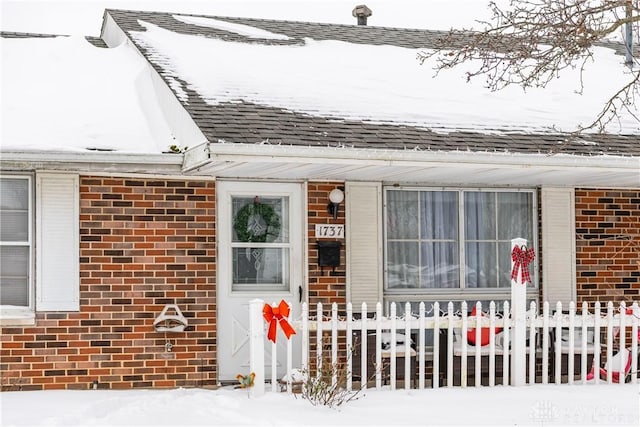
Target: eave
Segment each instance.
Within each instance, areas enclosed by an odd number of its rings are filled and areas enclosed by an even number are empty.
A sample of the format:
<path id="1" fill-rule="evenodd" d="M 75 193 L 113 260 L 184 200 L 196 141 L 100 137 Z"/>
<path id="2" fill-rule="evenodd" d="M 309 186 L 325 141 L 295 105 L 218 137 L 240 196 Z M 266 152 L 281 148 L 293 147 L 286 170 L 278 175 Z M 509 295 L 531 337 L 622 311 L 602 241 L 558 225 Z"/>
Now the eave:
<path id="1" fill-rule="evenodd" d="M 150 174 L 157 175 L 181 175 L 183 156 L 178 154 L 156 154 L 134 153 L 104 152 L 82 152 L 20 151 L 2 151 L 0 155 L 0 168 L 4 171 L 24 171 L 43 170 L 94 173 Z"/>
<path id="2" fill-rule="evenodd" d="M 229 178 L 295 180 L 344 180 L 421 183 L 447 186 L 451 185 L 522 186 L 532 187 L 544 186 L 622 188 L 640 188 L 640 158 L 619 156 L 592 156 L 557 154 L 491 153 L 463 151 L 443 152 L 438 151 L 366 149 L 291 146 L 259 144 L 205 143 L 188 150 L 185 154 L 184 173 Z"/>

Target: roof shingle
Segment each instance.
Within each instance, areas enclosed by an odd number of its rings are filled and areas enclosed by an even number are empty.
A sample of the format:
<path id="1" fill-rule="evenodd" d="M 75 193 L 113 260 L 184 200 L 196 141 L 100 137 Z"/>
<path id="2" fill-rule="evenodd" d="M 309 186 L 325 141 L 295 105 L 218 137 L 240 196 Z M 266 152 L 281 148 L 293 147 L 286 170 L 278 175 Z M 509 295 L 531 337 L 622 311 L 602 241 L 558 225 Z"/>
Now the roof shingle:
<path id="1" fill-rule="evenodd" d="M 180 101 L 209 142 L 243 143 L 247 144 L 266 143 L 300 146 L 347 146 L 357 148 L 413 149 L 443 151 L 501 152 L 588 155 L 611 155 L 640 157 L 640 135 L 589 134 L 571 138 L 569 134 L 516 132 L 506 129 L 495 129 L 496 133 L 484 133 L 469 131 L 449 131 L 435 127 L 428 128 L 370 121 L 328 118 L 247 102 L 223 102 L 212 105 L 206 102 L 184 82 L 180 82 L 187 97 Z M 132 32 L 145 31 L 138 20 L 145 21 L 174 32 L 243 43 L 276 44 L 303 44 L 306 37 L 316 40 L 335 40 L 353 43 L 377 45 L 389 45 L 408 48 L 428 48 L 443 32 L 422 30 L 282 21 L 243 18 L 209 17 L 232 23 L 245 25 L 288 36 L 289 40 L 257 39 L 218 29 L 188 24 L 176 19 L 168 13 L 118 10 L 106 10 L 167 83 L 177 80 L 168 74 L 162 62 L 131 36 Z M 624 48 L 608 41 L 607 46 L 619 50 Z"/>

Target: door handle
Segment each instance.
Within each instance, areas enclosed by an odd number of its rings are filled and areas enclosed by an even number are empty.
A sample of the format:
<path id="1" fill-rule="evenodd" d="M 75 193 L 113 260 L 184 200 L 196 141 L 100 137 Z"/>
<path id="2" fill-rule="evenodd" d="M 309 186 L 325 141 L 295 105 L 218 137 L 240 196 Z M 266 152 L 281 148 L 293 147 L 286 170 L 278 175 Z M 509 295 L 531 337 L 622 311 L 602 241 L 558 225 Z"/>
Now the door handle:
<path id="1" fill-rule="evenodd" d="M 301 285 L 298 287 L 299 295 L 299 301 L 301 304 L 302 300 L 302 297 L 303 289 Z"/>

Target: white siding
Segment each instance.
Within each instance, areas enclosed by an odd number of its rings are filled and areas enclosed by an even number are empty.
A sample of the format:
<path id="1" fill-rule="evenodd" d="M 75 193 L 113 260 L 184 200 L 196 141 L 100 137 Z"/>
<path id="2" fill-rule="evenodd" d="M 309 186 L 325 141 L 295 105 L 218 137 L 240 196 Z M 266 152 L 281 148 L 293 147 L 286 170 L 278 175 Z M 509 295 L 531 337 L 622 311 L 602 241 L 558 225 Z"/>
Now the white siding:
<path id="1" fill-rule="evenodd" d="M 575 197 L 573 188 L 559 188 L 543 187 L 541 192 L 542 226 L 542 277 L 543 301 L 548 301 L 553 308 L 559 300 L 566 307 L 570 301 L 576 301 L 575 209 Z"/>
<path id="2" fill-rule="evenodd" d="M 79 180 L 77 175 L 40 173 L 36 179 L 36 311 L 79 311 Z"/>
<path id="3" fill-rule="evenodd" d="M 348 182 L 345 187 L 346 193 L 346 205 L 347 283 L 347 299 L 353 303 L 354 311 L 360 311 L 362 302 L 366 302 L 369 310 L 374 310 L 377 302 L 382 300 L 382 198 L 382 187 L 380 183 Z"/>

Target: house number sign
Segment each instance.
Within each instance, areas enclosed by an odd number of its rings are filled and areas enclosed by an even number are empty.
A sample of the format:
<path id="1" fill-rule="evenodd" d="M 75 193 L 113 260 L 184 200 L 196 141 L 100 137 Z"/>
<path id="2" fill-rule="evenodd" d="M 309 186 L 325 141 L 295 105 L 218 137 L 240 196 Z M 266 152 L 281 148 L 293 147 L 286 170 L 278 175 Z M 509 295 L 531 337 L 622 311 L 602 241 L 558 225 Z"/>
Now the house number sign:
<path id="1" fill-rule="evenodd" d="M 345 226 L 340 224 L 330 225 L 332 224 L 315 224 L 315 238 L 344 238 L 344 230 Z"/>

